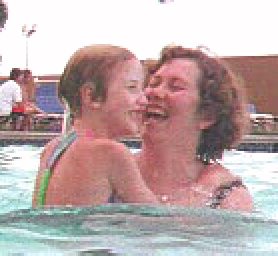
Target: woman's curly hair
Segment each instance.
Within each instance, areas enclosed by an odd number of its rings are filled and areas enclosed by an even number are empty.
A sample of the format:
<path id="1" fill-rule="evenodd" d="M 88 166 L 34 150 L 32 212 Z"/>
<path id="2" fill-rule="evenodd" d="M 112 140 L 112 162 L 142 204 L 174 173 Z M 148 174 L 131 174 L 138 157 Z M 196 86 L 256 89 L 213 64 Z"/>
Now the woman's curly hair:
<path id="1" fill-rule="evenodd" d="M 201 114 L 214 121 L 212 125 L 202 131 L 196 151 L 197 156 L 205 163 L 221 158 L 225 149 L 230 149 L 236 146 L 238 141 L 241 139 L 248 126 L 248 121 L 245 100 L 245 92 L 242 79 L 233 73 L 224 61 L 215 56 L 210 56 L 200 48 L 193 49 L 180 46 L 167 46 L 162 49 L 159 60 L 153 65 L 149 65 L 149 72 L 146 80 L 164 64 L 173 59 L 187 59 L 194 60 L 198 65 L 201 74 L 198 83 L 200 100 L 198 110 Z"/>

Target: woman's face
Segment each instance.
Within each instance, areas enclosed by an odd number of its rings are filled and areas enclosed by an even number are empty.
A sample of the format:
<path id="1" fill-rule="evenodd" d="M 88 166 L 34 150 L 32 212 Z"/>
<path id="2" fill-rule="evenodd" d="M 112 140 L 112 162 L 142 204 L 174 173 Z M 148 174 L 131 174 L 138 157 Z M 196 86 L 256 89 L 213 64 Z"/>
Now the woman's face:
<path id="1" fill-rule="evenodd" d="M 201 130 L 199 128 L 199 116 L 197 112 L 199 101 L 199 93 L 197 84 L 200 74 L 199 68 L 195 62 L 189 59 L 174 59 L 162 65 L 150 79 L 148 85 L 145 89 L 145 95 L 147 99 L 144 117 L 143 134 L 148 134 L 151 136 L 160 136 L 159 134 L 165 137 L 165 134 L 172 134 L 188 132 Z"/>
<path id="2" fill-rule="evenodd" d="M 137 98 L 142 94 L 143 82 L 143 69 L 142 65 L 139 60 L 135 59 L 131 59 L 116 67 L 111 76 L 110 84 L 108 86 L 107 97 L 106 101 L 104 105 L 104 117 L 108 125 L 109 132 L 112 137 L 130 136 L 138 134 L 138 119 L 132 111 L 135 109 L 136 105 Z"/>

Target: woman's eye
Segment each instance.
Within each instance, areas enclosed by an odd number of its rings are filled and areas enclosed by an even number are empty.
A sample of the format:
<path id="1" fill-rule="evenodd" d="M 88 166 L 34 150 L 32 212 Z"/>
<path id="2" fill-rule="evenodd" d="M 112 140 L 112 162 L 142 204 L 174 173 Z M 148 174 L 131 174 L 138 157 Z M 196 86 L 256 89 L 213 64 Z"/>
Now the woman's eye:
<path id="1" fill-rule="evenodd" d="M 186 88 L 186 87 L 185 83 L 179 80 L 173 80 L 175 81 L 170 81 L 169 84 L 170 89 L 176 91 L 181 90 L 185 90 Z"/>
<path id="2" fill-rule="evenodd" d="M 137 89 L 137 86 L 133 85 L 129 85 L 127 88 L 132 91 L 133 90 Z"/>
<path id="3" fill-rule="evenodd" d="M 158 86 L 159 85 L 159 81 L 150 81 L 147 86 L 147 87 L 152 88 L 154 88 Z"/>

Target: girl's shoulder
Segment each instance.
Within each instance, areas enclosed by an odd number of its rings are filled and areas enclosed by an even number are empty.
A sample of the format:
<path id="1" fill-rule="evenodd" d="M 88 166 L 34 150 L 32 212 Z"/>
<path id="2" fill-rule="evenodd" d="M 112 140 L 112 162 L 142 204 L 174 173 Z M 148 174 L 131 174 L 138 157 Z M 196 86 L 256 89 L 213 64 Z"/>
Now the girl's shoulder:
<path id="1" fill-rule="evenodd" d="M 122 143 L 115 140 L 110 139 L 106 138 L 96 138 L 90 139 L 83 137 L 85 138 L 78 138 L 76 141 L 76 146 L 80 149 L 87 150 L 91 151 L 90 150 L 96 151 L 94 150 L 101 150 L 101 151 L 105 150 L 109 152 L 117 151 L 115 152 L 121 151 L 125 151 L 129 149 Z"/>

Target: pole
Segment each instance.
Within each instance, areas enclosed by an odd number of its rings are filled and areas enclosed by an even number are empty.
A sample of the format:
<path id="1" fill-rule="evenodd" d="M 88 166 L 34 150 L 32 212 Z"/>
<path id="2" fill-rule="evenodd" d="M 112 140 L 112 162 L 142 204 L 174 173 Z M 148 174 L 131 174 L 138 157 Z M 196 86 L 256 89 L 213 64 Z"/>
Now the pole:
<path id="1" fill-rule="evenodd" d="M 25 45 L 26 43 L 25 48 L 25 64 L 27 70 L 29 66 L 29 39 L 31 35 L 35 32 L 36 32 L 36 24 L 33 24 L 31 28 L 29 29 L 28 30 L 26 23 L 24 26 L 23 24 L 22 31 L 23 35 L 24 35 L 26 40 Z"/>
<path id="2" fill-rule="evenodd" d="M 25 58 L 26 62 L 25 63 L 26 69 L 28 69 L 28 61 L 29 55 L 28 42 L 28 38 L 26 35 L 26 57 Z"/>

